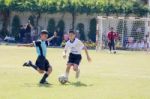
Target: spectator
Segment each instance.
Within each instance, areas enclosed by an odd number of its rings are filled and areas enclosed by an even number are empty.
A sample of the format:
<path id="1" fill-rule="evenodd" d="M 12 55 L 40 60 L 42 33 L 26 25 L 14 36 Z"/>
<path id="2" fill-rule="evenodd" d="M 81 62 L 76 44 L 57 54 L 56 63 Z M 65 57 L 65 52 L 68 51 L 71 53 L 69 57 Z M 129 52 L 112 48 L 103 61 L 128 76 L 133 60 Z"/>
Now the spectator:
<path id="1" fill-rule="evenodd" d="M 26 36 L 25 34 L 26 38 L 26 43 L 31 43 L 31 31 L 32 25 L 30 24 L 30 20 L 29 20 L 26 26 Z"/>
<path id="2" fill-rule="evenodd" d="M 69 36 L 66 32 L 66 34 L 64 34 L 64 40 L 67 41 L 69 40 Z"/>
<path id="3" fill-rule="evenodd" d="M 36 32 L 36 28 L 34 28 L 31 33 L 31 37 L 32 41 L 34 41 L 38 39 L 38 33 Z"/>
<path id="4" fill-rule="evenodd" d="M 54 33 L 55 38 L 52 40 L 51 41 L 51 45 L 54 46 L 60 46 L 59 41 L 60 40 L 58 34 L 56 30 Z"/>
<path id="5" fill-rule="evenodd" d="M 20 41 L 19 39 L 20 43 L 24 43 L 25 33 L 26 31 L 23 25 L 20 26 L 19 35 L 19 37 Z"/>

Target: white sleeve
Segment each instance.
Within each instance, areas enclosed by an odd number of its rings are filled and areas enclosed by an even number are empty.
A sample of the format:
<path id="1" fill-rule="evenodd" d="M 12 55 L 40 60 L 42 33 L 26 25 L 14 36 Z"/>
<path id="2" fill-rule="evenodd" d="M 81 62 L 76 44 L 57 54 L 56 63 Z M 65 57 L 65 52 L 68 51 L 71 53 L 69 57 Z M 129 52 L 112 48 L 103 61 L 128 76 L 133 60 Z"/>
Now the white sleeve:
<path id="1" fill-rule="evenodd" d="M 66 44 L 64 48 L 66 50 L 68 50 L 69 46 L 68 42 L 66 42 Z"/>
<path id="2" fill-rule="evenodd" d="M 80 49 L 83 49 L 85 45 L 79 40 L 78 44 Z"/>

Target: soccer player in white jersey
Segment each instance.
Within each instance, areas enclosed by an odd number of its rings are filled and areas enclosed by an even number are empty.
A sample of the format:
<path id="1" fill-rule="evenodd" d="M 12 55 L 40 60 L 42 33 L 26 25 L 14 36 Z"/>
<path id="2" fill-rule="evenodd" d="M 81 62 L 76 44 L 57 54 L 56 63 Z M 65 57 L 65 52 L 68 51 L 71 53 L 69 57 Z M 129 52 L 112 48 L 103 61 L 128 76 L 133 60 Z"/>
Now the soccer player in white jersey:
<path id="1" fill-rule="evenodd" d="M 76 34 L 75 32 L 71 30 L 70 32 L 69 30 L 69 40 L 67 41 L 64 49 L 63 58 L 67 58 L 66 57 L 67 50 L 68 52 L 70 48 L 68 63 L 67 61 L 67 66 L 65 74 L 65 78 L 66 76 L 68 79 L 69 72 L 72 66 L 73 68 L 73 69 L 76 73 L 76 78 L 79 78 L 80 72 L 79 65 L 81 61 L 82 58 L 81 53 L 82 50 L 86 50 L 85 51 L 87 58 L 87 59 L 90 63 L 91 59 L 88 53 L 87 49 L 81 41 L 77 38 L 76 39 Z"/>

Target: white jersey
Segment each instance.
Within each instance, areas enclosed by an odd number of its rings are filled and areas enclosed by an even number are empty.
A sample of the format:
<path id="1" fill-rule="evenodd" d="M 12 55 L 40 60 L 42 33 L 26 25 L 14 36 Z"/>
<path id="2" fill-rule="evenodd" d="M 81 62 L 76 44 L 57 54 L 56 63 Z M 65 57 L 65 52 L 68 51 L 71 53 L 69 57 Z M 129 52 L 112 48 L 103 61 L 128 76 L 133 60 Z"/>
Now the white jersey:
<path id="1" fill-rule="evenodd" d="M 70 53 L 75 54 L 81 54 L 81 52 L 84 47 L 84 45 L 79 39 L 75 38 L 75 39 L 72 43 L 70 40 L 66 42 L 65 49 L 66 50 L 68 50 L 69 48 L 70 52 Z"/>

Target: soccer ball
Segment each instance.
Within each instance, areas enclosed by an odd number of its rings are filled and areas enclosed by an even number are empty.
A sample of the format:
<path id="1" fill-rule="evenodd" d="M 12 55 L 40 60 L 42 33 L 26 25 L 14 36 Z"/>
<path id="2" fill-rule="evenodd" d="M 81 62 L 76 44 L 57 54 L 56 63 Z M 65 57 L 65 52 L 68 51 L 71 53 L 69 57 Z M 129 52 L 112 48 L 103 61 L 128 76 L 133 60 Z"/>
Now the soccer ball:
<path id="1" fill-rule="evenodd" d="M 61 75 L 61 77 L 60 75 L 58 79 L 61 84 L 64 84 L 68 82 L 68 78 L 63 75 Z"/>

